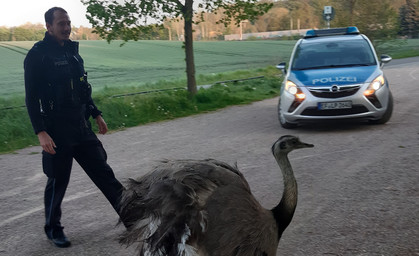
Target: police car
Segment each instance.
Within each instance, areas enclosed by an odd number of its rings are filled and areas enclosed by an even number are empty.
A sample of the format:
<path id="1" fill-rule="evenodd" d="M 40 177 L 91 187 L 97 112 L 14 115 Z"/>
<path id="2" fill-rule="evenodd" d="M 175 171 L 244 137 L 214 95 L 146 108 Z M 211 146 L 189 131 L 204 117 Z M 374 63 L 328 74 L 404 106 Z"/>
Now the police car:
<path id="1" fill-rule="evenodd" d="M 278 105 L 278 118 L 283 128 L 292 128 L 303 122 L 310 121 L 345 119 L 365 119 L 372 123 L 384 124 L 391 118 L 393 107 L 393 100 L 389 85 L 381 68 L 393 58 L 383 54 L 379 60 L 373 46 L 368 38 L 359 32 L 358 27 L 348 27 L 346 28 L 339 28 L 307 31 L 305 36 L 296 43 L 290 59 L 288 70 L 285 63 L 281 63 L 276 67 L 282 70 L 285 75 Z"/>

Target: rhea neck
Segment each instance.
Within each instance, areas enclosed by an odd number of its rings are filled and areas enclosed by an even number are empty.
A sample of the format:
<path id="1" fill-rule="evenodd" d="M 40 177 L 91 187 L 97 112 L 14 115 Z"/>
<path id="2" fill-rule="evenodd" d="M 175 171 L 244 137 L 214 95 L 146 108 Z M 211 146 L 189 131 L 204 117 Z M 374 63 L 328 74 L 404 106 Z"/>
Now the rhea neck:
<path id="1" fill-rule="evenodd" d="M 278 205 L 271 210 L 277 223 L 278 229 L 278 239 L 281 237 L 282 233 L 290 223 L 293 217 L 296 208 L 297 202 L 297 183 L 295 178 L 293 172 L 291 165 L 288 159 L 288 152 L 284 153 L 280 153 L 278 156 L 274 155 L 283 175 L 284 187 L 282 197 Z"/>

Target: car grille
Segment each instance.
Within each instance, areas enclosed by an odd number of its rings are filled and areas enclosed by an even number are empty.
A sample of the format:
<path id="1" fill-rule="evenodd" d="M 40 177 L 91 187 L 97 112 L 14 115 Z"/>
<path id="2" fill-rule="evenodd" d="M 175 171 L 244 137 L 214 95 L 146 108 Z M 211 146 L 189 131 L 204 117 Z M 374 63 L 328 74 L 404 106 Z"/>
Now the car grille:
<path id="1" fill-rule="evenodd" d="M 310 107 L 305 109 L 301 114 L 301 115 L 306 116 L 338 116 L 356 114 L 368 112 L 368 110 L 365 106 L 361 105 L 353 105 L 352 108 L 348 109 L 340 109 L 320 110 L 315 107 Z"/>
<path id="2" fill-rule="evenodd" d="M 350 96 L 354 94 L 359 90 L 360 86 L 361 85 L 351 85 L 339 86 L 333 85 L 335 86 L 327 87 L 309 87 L 308 89 L 312 95 L 313 95 L 320 98 L 337 98 Z"/>

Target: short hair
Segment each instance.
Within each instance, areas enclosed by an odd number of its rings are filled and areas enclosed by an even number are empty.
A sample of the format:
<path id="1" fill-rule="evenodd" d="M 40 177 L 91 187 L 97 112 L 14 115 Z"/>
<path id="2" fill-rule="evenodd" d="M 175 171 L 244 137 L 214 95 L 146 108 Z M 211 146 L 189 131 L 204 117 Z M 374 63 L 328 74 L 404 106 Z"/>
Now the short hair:
<path id="1" fill-rule="evenodd" d="M 49 10 L 45 12 L 44 17 L 45 18 L 45 22 L 49 24 L 53 24 L 54 18 L 54 12 L 56 11 L 60 11 L 64 13 L 66 13 L 68 12 L 64 9 L 60 7 L 53 7 L 49 9 Z"/>

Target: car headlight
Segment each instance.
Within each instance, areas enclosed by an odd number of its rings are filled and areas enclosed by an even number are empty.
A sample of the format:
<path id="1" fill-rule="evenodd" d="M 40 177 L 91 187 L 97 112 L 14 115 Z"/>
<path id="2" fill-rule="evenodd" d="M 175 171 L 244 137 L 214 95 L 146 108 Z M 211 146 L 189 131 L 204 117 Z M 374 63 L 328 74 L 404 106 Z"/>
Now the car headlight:
<path id="1" fill-rule="evenodd" d="M 291 81 L 287 80 L 289 81 L 286 81 L 285 86 L 285 90 L 294 95 L 298 92 L 298 88 L 296 84 Z"/>
<path id="2" fill-rule="evenodd" d="M 385 80 L 383 76 L 381 75 L 380 75 L 371 82 L 367 89 L 367 90 L 364 91 L 364 95 L 367 96 L 367 97 L 372 95 L 378 90 L 385 84 Z"/>
<path id="3" fill-rule="evenodd" d="M 297 85 L 291 81 L 287 80 L 285 84 L 285 90 L 291 94 L 295 96 L 296 100 L 300 100 L 301 101 L 305 99 L 305 95 Z"/>

